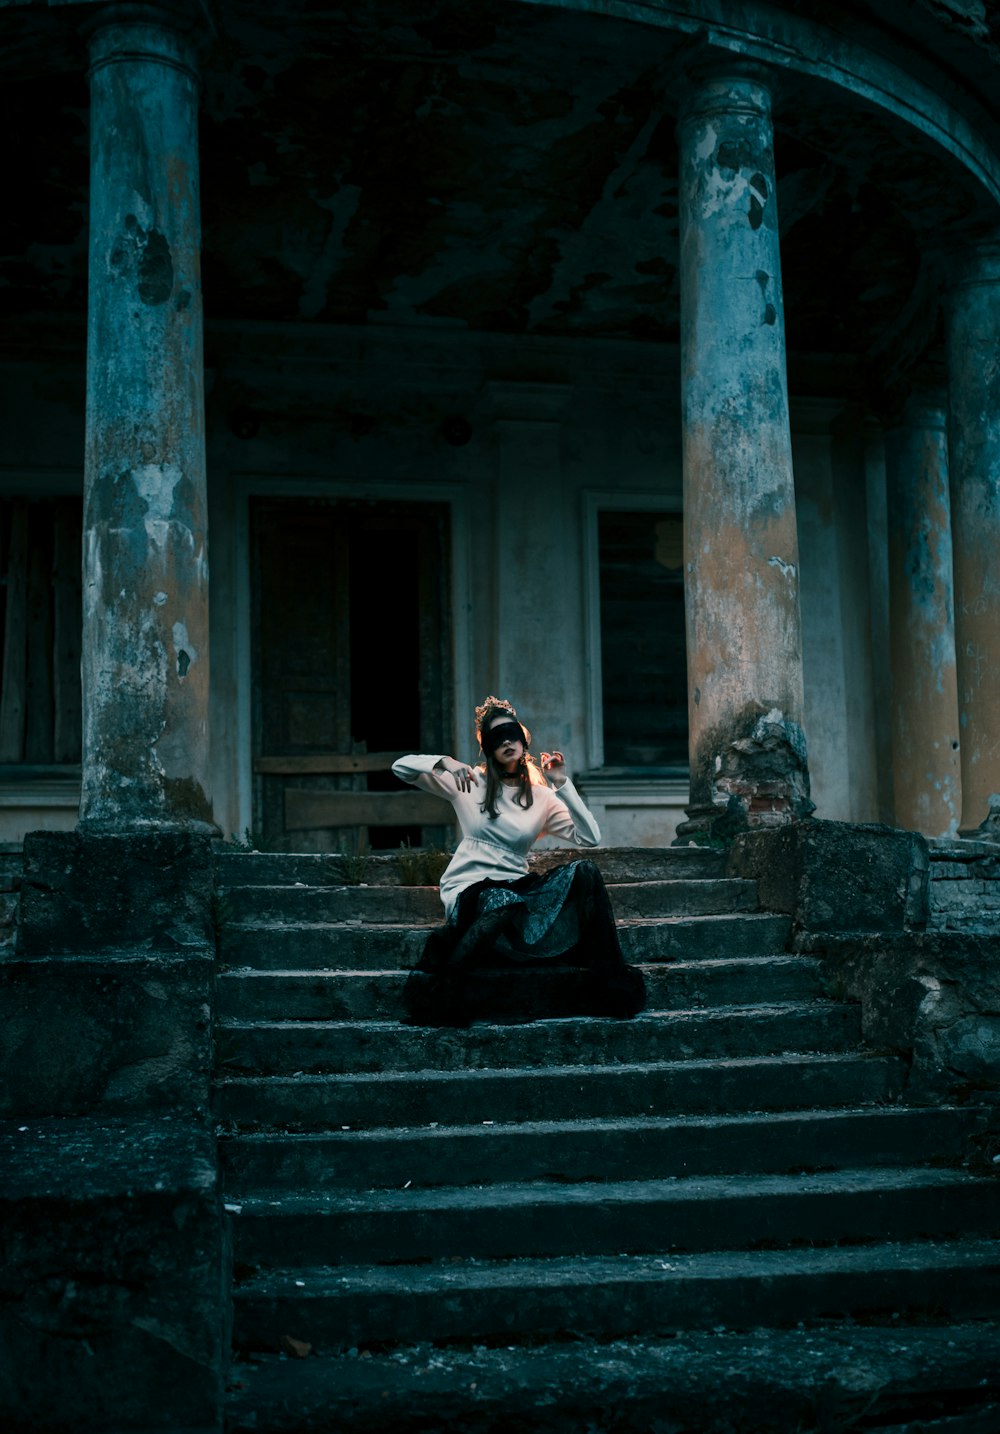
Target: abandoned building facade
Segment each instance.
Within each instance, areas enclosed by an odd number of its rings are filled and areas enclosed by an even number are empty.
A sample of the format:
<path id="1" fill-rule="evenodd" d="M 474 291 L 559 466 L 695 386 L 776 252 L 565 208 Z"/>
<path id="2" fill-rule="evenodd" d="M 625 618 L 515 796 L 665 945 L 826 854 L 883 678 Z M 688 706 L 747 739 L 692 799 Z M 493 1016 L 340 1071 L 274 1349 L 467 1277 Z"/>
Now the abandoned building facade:
<path id="1" fill-rule="evenodd" d="M 978 828 L 1000 783 L 997 538 L 998 159 L 991 36 L 959 16 L 936 65 L 920 27 L 908 42 L 849 5 L 830 30 L 789 13 L 735 25 L 723 6 L 649 7 L 641 24 L 577 5 L 365 8 L 349 23 L 222 6 L 213 24 L 167 10 L 88 6 L 12 15 L 6 86 L 22 189 L 8 219 L 5 266 L 4 639 L 0 836 L 15 840 L 31 829 L 208 824 L 285 849 L 334 850 L 353 834 L 383 846 L 421 837 L 412 825 L 365 832 L 356 792 L 391 784 L 350 757 L 410 749 L 473 753 L 470 711 L 487 689 L 511 693 L 544 746 L 564 748 L 611 842 L 668 844 L 688 810 L 695 829 L 733 800 L 765 821 L 808 809 L 837 820 L 883 821 L 938 837 Z M 82 617 L 76 560 L 83 529 Z"/>
<path id="2" fill-rule="evenodd" d="M 17 0 L 0 6 L 9 193 L 0 228 L 0 877 L 24 859 L 17 932 L 3 959 L 2 1146 L 11 1156 L 6 1325 L 14 1354 L 0 1391 L 25 1428 L 220 1428 L 232 1298 L 213 1088 L 228 1075 L 212 1021 L 239 1025 L 233 909 L 257 912 L 233 864 L 251 848 L 286 885 L 281 913 L 313 901 L 295 862 L 334 853 L 388 863 L 451 844 L 448 808 L 394 780 L 391 759 L 405 751 L 476 757 L 472 710 L 490 692 L 512 700 L 540 749 L 561 749 L 619 870 L 707 875 L 776 943 L 768 959 L 842 963 L 823 985 L 862 1004 L 816 1017 L 907 1057 L 911 1093 L 927 1104 L 1000 1086 L 1000 1005 L 980 911 L 964 935 L 928 930 L 928 866 L 1000 880 L 1000 518 L 1000 16 L 982 0 L 773 0 L 370 0 L 343 6 L 261 0 Z M 995 1316 L 995 1244 L 967 1250 L 953 1286 Z M 399 882 L 385 893 L 317 894 L 373 924 L 379 899 L 428 924 L 430 907 Z M 278 1073 L 297 1035 L 274 1031 L 262 1065 Z M 883 1068 L 858 1060 L 860 1104 Z M 312 1118 L 272 1094 L 292 1130 Z M 40 1129 L 64 1121 L 59 1158 Z M 778 1074 L 772 1106 L 800 1081 Z M 65 1275 L 63 1249 L 90 1273 Z"/>

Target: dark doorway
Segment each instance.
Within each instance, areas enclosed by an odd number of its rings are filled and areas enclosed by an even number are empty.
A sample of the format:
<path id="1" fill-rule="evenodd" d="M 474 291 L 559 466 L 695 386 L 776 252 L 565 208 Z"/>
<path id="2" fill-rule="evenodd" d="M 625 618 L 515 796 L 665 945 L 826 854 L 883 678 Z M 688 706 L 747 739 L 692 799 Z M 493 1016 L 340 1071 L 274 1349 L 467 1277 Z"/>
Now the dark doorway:
<path id="1" fill-rule="evenodd" d="M 430 819 L 422 795 L 403 788 L 389 770 L 392 758 L 405 751 L 448 751 L 452 726 L 452 684 L 448 509 L 442 504 L 267 497 L 250 499 L 253 605 L 254 831 L 270 850 L 351 851 L 439 843 L 447 833 Z"/>

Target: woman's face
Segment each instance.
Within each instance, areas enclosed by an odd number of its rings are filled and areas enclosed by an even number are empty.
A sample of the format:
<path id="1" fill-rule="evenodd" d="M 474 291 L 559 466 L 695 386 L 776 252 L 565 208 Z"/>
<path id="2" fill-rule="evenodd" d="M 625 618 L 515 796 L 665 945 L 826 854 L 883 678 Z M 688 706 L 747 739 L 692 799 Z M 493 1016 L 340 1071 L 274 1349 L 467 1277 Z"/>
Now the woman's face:
<path id="1" fill-rule="evenodd" d="M 493 758 L 498 768 L 508 774 L 514 772 L 524 754 L 524 745 L 522 741 L 514 739 L 510 736 L 506 736 L 494 753 Z M 511 722 L 511 717 L 497 716 L 489 724 L 489 730 Z"/>

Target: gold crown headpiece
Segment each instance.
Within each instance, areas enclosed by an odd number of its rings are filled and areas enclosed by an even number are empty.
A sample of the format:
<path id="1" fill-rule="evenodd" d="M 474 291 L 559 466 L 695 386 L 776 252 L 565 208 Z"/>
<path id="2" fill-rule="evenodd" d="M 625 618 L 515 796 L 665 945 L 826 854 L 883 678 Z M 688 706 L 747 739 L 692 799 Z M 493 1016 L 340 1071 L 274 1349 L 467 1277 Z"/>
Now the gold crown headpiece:
<path id="1" fill-rule="evenodd" d="M 482 724 L 487 712 L 493 709 L 499 709 L 508 712 L 513 720 L 517 721 L 517 712 L 508 700 L 489 695 L 483 703 L 475 708 L 476 728 L 476 738 L 481 744 L 482 732 Z"/>

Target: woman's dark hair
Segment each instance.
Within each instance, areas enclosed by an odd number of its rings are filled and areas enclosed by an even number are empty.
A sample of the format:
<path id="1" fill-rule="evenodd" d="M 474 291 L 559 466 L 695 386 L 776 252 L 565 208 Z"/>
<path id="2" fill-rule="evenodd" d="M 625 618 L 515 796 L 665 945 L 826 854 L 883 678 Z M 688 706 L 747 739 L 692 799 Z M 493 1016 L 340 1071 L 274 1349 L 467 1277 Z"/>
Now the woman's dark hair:
<path id="1" fill-rule="evenodd" d="M 533 804 L 532 786 L 541 778 L 532 774 L 539 771 L 528 751 L 531 733 L 521 724 L 525 740 L 525 750 L 519 762 L 519 787 L 514 801 L 526 809 Z M 484 754 L 485 792 L 481 810 L 492 819 L 498 818 L 499 814 L 497 803 L 502 781 L 494 758 Z M 479 730 L 484 736 L 492 723 L 499 717 L 508 722 L 513 720 L 510 710 L 499 706 L 487 706 L 479 720 Z"/>

